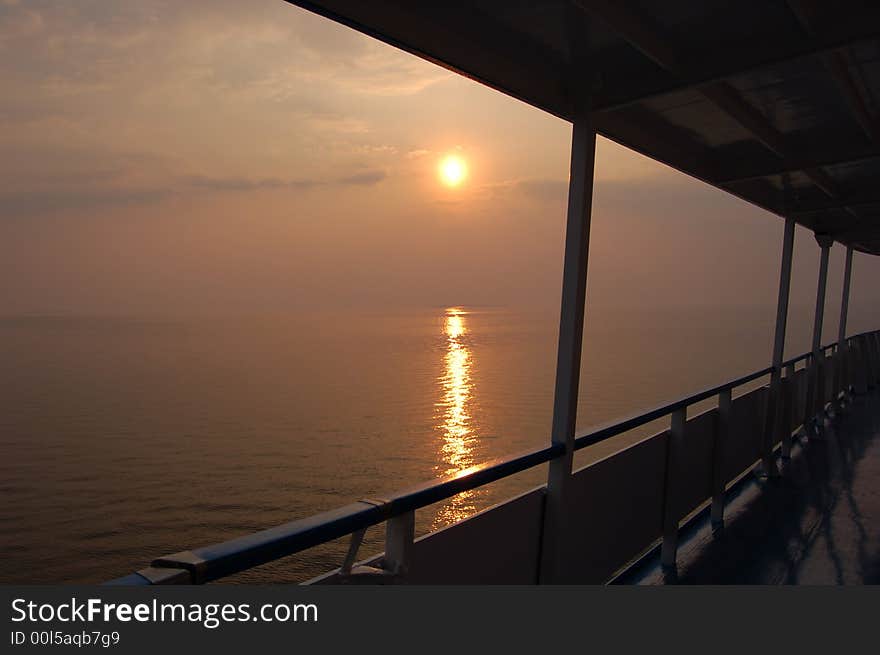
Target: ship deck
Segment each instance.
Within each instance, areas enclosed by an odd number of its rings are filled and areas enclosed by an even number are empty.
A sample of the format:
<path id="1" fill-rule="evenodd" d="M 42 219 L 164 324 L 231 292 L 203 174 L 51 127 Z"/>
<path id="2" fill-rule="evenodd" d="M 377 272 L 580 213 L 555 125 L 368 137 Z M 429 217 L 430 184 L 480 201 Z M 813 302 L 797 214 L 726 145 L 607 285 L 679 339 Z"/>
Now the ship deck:
<path id="1" fill-rule="evenodd" d="M 783 469 L 783 476 L 769 481 L 754 478 L 729 502 L 724 529 L 714 535 L 708 521 L 698 521 L 681 541 L 677 571 L 663 572 L 658 555 L 649 557 L 642 565 L 619 578 L 618 582 L 649 584 L 786 584 L 843 585 L 880 583 L 880 463 L 880 392 L 875 390 L 857 398 L 835 420 L 827 422 L 822 438 L 799 439 Z"/>

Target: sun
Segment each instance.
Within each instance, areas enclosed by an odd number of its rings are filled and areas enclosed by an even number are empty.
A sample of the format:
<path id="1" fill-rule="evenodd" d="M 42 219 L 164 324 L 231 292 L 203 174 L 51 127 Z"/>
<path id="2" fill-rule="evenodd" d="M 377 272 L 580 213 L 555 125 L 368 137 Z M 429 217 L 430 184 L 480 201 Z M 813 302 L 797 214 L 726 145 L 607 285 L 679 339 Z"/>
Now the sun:
<path id="1" fill-rule="evenodd" d="M 448 187 L 457 187 L 463 182 L 467 175 L 467 166 L 465 161 L 460 157 L 456 155 L 448 155 L 441 160 L 438 171 L 441 182 Z"/>

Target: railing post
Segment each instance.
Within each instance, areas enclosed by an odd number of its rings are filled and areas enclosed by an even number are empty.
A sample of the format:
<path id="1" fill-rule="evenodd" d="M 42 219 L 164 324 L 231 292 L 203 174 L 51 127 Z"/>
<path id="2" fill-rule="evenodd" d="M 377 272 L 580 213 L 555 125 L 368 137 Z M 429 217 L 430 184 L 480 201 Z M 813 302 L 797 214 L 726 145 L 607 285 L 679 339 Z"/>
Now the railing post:
<path id="1" fill-rule="evenodd" d="M 871 366 L 871 376 L 872 384 L 869 385 L 875 388 L 880 380 L 880 343 L 878 343 L 878 332 L 872 332 L 867 334 L 867 339 L 869 343 L 869 347 Z"/>
<path id="2" fill-rule="evenodd" d="M 875 331 L 868 334 L 873 340 L 875 357 L 874 361 L 875 371 L 875 382 L 880 383 L 880 332 Z"/>
<path id="3" fill-rule="evenodd" d="M 857 376 L 858 391 L 861 395 L 868 392 L 868 366 L 864 334 L 860 335 L 853 341 L 854 351 L 853 364 L 857 372 Z"/>
<path id="4" fill-rule="evenodd" d="M 812 347 L 812 359 L 808 372 L 808 384 L 804 418 L 803 422 L 805 431 L 819 413 L 819 399 L 823 397 L 821 373 L 823 354 L 821 350 L 821 344 L 829 254 L 833 240 L 831 236 L 817 233 L 815 237 L 821 249 L 815 314 L 814 319 Z"/>
<path id="5" fill-rule="evenodd" d="M 564 445 L 564 453 L 550 462 L 543 527 L 539 582 L 544 583 L 560 583 L 564 581 L 567 561 L 567 526 L 571 520 L 570 509 L 566 503 L 567 490 L 571 479 L 581 360 L 595 153 L 595 131 L 590 111 L 582 110 L 573 122 L 569 189 L 555 390 L 551 437 L 552 443 Z"/>
<path id="6" fill-rule="evenodd" d="M 853 368 L 852 364 L 853 350 L 852 338 L 846 338 L 845 357 L 845 362 L 843 366 L 843 383 L 847 396 L 848 401 L 853 389 Z"/>
<path id="7" fill-rule="evenodd" d="M 663 520 L 663 535 L 661 551 L 661 561 L 662 567 L 668 570 L 675 568 L 678 542 L 679 522 L 680 518 L 676 510 L 675 493 L 675 482 L 674 478 L 679 468 L 678 463 L 683 446 L 687 409 L 684 407 L 673 412 L 671 416 L 670 432 L 666 462 Z"/>
<path id="8" fill-rule="evenodd" d="M 795 225 L 794 218 L 786 218 L 784 233 L 779 283 L 770 386 L 765 412 L 762 454 L 763 469 L 766 475 L 772 477 L 778 474 L 772 453 L 777 425 L 777 412 L 780 405 L 779 399 L 781 383 L 781 372 L 784 349 L 789 298 Z"/>
<path id="9" fill-rule="evenodd" d="M 867 393 L 874 385 L 874 376 L 873 355 L 869 336 L 865 333 L 860 339 L 859 350 L 862 363 L 864 386 L 864 392 Z"/>
<path id="10" fill-rule="evenodd" d="M 791 421 L 793 412 L 794 396 L 795 388 L 792 367 L 786 367 L 785 377 L 781 379 L 780 392 L 780 396 L 781 402 L 778 414 L 777 429 L 781 431 L 781 456 L 784 462 L 790 459 L 792 442 L 791 435 Z"/>
<path id="11" fill-rule="evenodd" d="M 876 341 L 874 333 L 867 333 L 865 337 L 867 357 L 869 366 L 868 367 L 869 372 L 868 377 L 868 388 L 876 387 L 877 380 L 880 378 L 880 360 L 878 360 L 878 354 L 876 345 Z"/>
<path id="12" fill-rule="evenodd" d="M 836 352 L 836 348 L 832 347 L 829 351 L 823 351 L 822 377 L 820 391 L 820 413 L 824 408 L 824 403 L 829 402 L 829 412 L 833 410 L 836 403 L 833 394 L 834 372 L 839 359 Z M 828 385 L 830 381 L 832 388 L 832 394 L 828 394 Z"/>
<path id="13" fill-rule="evenodd" d="M 875 378 L 875 382 L 880 382 L 880 333 L 876 331 L 869 333 L 869 338 L 873 338 L 875 358 L 874 361 Z"/>
<path id="14" fill-rule="evenodd" d="M 785 374 L 786 380 L 786 408 L 782 447 L 782 455 L 784 459 L 790 458 L 792 439 L 791 440 L 792 428 L 797 410 L 799 398 L 799 387 L 795 378 L 796 374 L 796 365 L 792 363 L 786 366 Z"/>
<path id="15" fill-rule="evenodd" d="M 855 392 L 855 367 L 853 363 L 854 351 L 854 340 L 851 338 L 846 338 L 846 362 L 844 366 L 844 383 L 848 398 Z"/>
<path id="16" fill-rule="evenodd" d="M 834 397 L 836 404 L 842 392 L 845 397 L 848 390 L 846 383 L 846 370 L 848 362 L 848 346 L 846 338 L 846 328 L 851 281 L 853 250 L 852 246 L 847 246 L 846 252 L 839 324 L 838 332 L 835 374 Z M 844 400 L 840 399 L 841 405 Z"/>
<path id="17" fill-rule="evenodd" d="M 875 385 L 877 376 L 877 366 L 875 358 L 874 342 L 872 333 L 868 333 L 864 337 L 868 376 L 867 377 L 867 388 L 870 389 L 876 386 Z"/>
<path id="18" fill-rule="evenodd" d="M 720 392 L 718 403 L 718 420 L 715 441 L 713 448 L 713 471 L 711 515 L 711 522 L 714 533 L 723 528 L 726 480 L 724 478 L 724 455 L 730 432 L 732 399 L 732 389 L 728 388 Z"/>
<path id="19" fill-rule="evenodd" d="M 400 579 L 405 580 L 410 570 L 414 546 L 415 512 L 411 511 L 389 519 L 386 523 L 386 538 L 385 553 L 383 561 L 383 569 Z"/>
<path id="20" fill-rule="evenodd" d="M 853 345 L 853 355 L 852 360 L 857 393 L 862 394 L 867 393 L 869 380 L 868 355 L 866 345 L 866 338 L 863 334 L 855 338 Z"/>

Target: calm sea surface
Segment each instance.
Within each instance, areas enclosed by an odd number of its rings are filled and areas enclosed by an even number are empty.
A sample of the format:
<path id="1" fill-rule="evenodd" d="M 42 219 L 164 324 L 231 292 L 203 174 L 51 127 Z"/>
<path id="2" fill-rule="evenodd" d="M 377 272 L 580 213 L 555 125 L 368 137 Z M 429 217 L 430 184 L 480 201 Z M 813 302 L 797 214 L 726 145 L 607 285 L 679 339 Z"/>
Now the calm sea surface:
<path id="1" fill-rule="evenodd" d="M 461 307 L 411 312 L 189 320 L 69 318 L 0 319 L 0 395 L 3 399 L 0 426 L 0 583 L 94 582 L 126 574 L 160 555 L 205 545 L 454 472 L 490 458 L 548 442 L 556 342 L 556 315 Z M 651 317 L 597 316 L 587 328 L 579 426 L 595 425 L 763 367 L 769 359 L 770 317 L 754 320 L 695 311 L 688 317 L 677 311 Z M 543 481 L 544 467 L 417 512 L 417 529 L 422 533 L 448 524 Z M 238 575 L 233 581 L 298 581 L 339 565 L 346 543 L 338 542 Z M 381 550 L 381 528 L 370 530 L 362 554 Z"/>

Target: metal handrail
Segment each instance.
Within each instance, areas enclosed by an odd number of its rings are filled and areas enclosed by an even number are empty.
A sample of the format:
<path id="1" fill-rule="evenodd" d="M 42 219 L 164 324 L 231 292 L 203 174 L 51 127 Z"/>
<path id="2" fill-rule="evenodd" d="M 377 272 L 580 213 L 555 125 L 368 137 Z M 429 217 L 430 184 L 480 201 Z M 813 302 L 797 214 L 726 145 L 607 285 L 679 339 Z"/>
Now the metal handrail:
<path id="1" fill-rule="evenodd" d="M 809 351 L 785 361 L 780 365 L 784 368 L 787 366 L 793 365 L 799 362 L 810 358 L 813 353 Z M 820 351 L 825 352 L 835 348 L 839 345 L 836 341 L 820 347 Z M 852 337 L 847 337 L 847 341 L 861 337 L 870 333 L 866 332 L 851 336 Z"/>
<path id="2" fill-rule="evenodd" d="M 189 576 L 174 576 L 173 582 L 209 582 L 316 546 L 452 497 L 458 494 L 502 479 L 549 461 L 564 454 L 563 444 L 553 444 L 546 447 L 492 460 L 438 480 L 433 480 L 394 494 L 387 498 L 365 500 L 220 543 L 160 558 L 153 562 L 153 568 L 109 581 L 110 585 L 147 585 L 155 582 L 147 572 L 158 569 L 185 570 Z M 746 384 L 772 372 L 772 366 L 660 406 L 638 415 L 601 426 L 575 438 L 574 449 L 578 450 L 601 442 L 724 392 Z M 784 367 L 808 358 L 812 353 L 808 352 L 783 362 Z M 848 343 L 871 333 L 865 332 L 847 338 Z M 836 346 L 837 342 L 821 347 L 823 352 Z"/>
<path id="3" fill-rule="evenodd" d="M 630 430 L 641 426 L 679 410 L 717 395 L 722 392 L 748 383 L 772 372 L 772 366 L 721 385 L 696 393 L 684 398 L 662 405 L 650 410 L 623 420 L 617 420 L 594 429 L 590 432 L 575 438 L 575 450 L 594 445 Z"/>
<path id="4" fill-rule="evenodd" d="M 351 504 L 341 508 L 210 546 L 194 550 L 194 554 L 206 563 L 203 573 L 204 581 L 211 581 L 289 555 L 366 528 L 399 515 L 421 508 L 549 461 L 564 451 L 563 445 L 554 445 L 539 449 L 526 451 L 517 455 L 499 458 L 470 468 L 455 475 L 429 482 L 395 494 L 387 499 L 371 499 Z"/>

